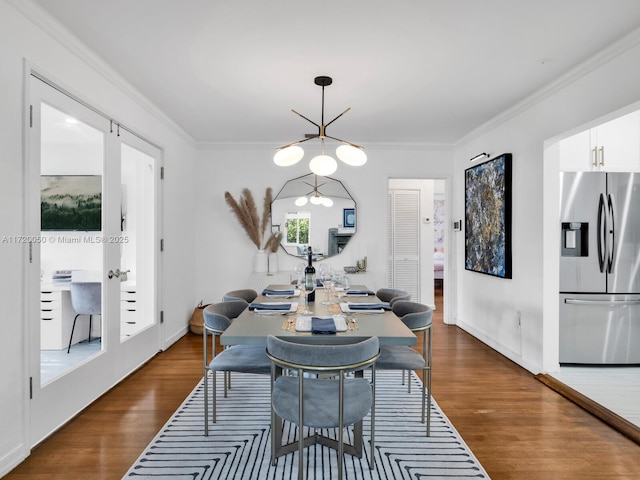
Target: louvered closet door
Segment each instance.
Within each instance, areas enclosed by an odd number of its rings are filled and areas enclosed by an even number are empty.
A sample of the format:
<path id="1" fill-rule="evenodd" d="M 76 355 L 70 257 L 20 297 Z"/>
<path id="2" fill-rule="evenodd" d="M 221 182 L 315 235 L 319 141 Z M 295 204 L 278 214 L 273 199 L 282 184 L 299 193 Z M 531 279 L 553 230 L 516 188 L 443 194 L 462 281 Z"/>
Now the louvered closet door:
<path id="1" fill-rule="evenodd" d="M 389 275 L 388 282 L 391 287 L 409 291 L 412 301 L 420 302 L 420 190 L 389 190 L 388 215 L 389 222 L 388 229 L 389 234 L 388 245 L 388 269 Z"/>

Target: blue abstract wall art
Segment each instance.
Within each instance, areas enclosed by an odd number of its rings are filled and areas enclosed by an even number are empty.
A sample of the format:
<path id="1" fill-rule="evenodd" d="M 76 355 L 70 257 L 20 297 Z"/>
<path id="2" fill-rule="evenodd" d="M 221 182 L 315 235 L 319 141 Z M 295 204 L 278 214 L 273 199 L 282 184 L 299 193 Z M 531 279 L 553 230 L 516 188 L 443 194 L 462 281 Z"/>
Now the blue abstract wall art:
<path id="1" fill-rule="evenodd" d="M 465 269 L 502 278 L 512 278 L 511 219 L 511 195 L 512 157 L 509 152 L 465 170 Z"/>

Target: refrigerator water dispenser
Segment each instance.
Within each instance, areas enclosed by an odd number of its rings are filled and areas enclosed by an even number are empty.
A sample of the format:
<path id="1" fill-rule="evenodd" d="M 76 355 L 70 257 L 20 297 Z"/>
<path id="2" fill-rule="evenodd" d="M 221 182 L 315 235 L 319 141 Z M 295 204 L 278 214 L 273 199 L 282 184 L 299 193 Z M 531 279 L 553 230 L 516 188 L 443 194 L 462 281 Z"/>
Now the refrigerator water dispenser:
<path id="1" fill-rule="evenodd" d="M 589 224 L 586 222 L 561 222 L 561 256 L 582 257 L 586 257 L 589 255 L 588 250 L 588 230 Z"/>

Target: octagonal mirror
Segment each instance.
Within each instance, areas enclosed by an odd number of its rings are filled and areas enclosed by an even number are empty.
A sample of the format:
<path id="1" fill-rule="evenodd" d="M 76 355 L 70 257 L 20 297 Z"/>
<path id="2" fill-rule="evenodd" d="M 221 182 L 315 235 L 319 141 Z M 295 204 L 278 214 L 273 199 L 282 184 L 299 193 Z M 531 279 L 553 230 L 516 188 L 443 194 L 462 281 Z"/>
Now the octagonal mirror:
<path id="1" fill-rule="evenodd" d="M 341 181 L 334 178 L 318 176 L 312 173 L 287 181 L 275 197 L 271 205 L 271 223 L 273 232 L 282 231 L 281 247 L 290 255 L 302 257 L 306 257 L 310 245 L 315 260 L 319 260 L 337 255 L 344 249 L 356 231 L 356 202 Z"/>

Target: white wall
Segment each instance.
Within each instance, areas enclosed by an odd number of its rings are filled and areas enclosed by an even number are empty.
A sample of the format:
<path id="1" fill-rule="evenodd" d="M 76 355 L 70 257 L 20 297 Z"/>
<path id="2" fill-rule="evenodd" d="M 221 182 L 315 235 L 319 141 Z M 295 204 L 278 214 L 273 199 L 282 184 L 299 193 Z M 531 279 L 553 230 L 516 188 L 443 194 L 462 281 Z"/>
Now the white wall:
<path id="1" fill-rule="evenodd" d="M 580 67 L 534 98 L 527 100 L 471 135 L 455 149 L 455 176 L 452 212 L 455 217 L 464 218 L 464 170 L 470 166 L 469 159 L 480 152 L 492 152 L 492 157 L 508 151 L 513 154 L 513 280 L 501 279 L 464 270 L 464 235 L 455 236 L 457 255 L 456 285 L 458 298 L 456 323 L 532 372 L 552 371 L 558 367 L 558 192 L 558 167 L 550 154 L 548 162 L 543 162 L 544 141 L 640 99 L 640 34 L 636 32 L 598 57 L 599 65 L 593 61 Z M 518 311 L 521 316 L 521 327 L 517 321 Z"/>
<path id="2" fill-rule="evenodd" d="M 199 220 L 197 237 L 198 265 L 196 273 L 196 297 L 207 302 L 220 301 L 224 292 L 238 288 L 245 288 L 253 268 L 255 248 L 225 204 L 223 192 L 228 191 L 237 198 L 245 187 L 250 189 L 259 203 L 258 208 L 262 210 L 261 200 L 267 187 L 271 187 L 277 192 L 287 180 L 308 173 L 308 157 L 293 167 L 277 167 L 272 160 L 275 144 L 203 149 L 200 153 L 198 170 L 200 174 L 197 190 L 196 215 Z M 355 264 L 356 259 L 368 256 L 368 271 L 375 274 L 377 288 L 385 286 L 387 257 L 387 202 L 388 182 L 390 178 L 449 178 L 452 162 L 452 152 L 446 148 L 396 147 L 365 145 L 369 161 L 363 167 L 353 167 L 341 164 L 332 176 L 342 181 L 357 203 L 357 232 L 341 254 L 326 260 L 336 269 Z M 298 260 L 279 251 L 279 270 L 293 270 Z"/>
<path id="3" fill-rule="evenodd" d="M 25 316 L 25 274 L 28 256 L 27 244 L 6 242 L 6 236 L 18 236 L 24 233 L 23 139 L 24 105 L 24 61 L 31 62 L 44 74 L 57 81 L 84 100 L 112 116 L 163 148 L 166 177 L 163 187 L 165 253 L 163 257 L 162 306 L 165 310 L 162 345 L 169 345 L 185 332 L 194 301 L 194 209 L 194 172 L 195 150 L 189 139 L 169 122 L 154 114 L 142 97 L 139 104 L 128 93 L 128 87 L 115 75 L 109 80 L 110 71 L 76 43 L 70 42 L 74 51 L 64 47 L 5 1 L 0 1 L 0 127 L 1 174 L 0 183 L 0 263 L 7 274 L 0 276 L 0 287 L 2 306 L 0 317 L 5 334 L 0 336 L 0 464 L 0 476 L 22 460 L 29 453 L 29 441 L 25 427 L 28 414 L 28 388 L 29 366 L 26 362 L 30 319 Z"/>

